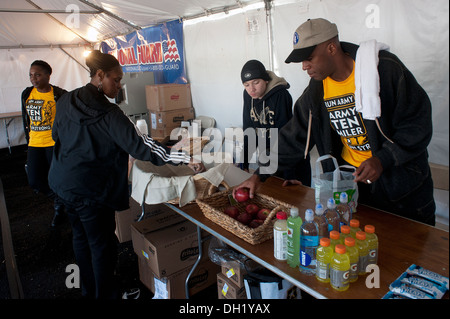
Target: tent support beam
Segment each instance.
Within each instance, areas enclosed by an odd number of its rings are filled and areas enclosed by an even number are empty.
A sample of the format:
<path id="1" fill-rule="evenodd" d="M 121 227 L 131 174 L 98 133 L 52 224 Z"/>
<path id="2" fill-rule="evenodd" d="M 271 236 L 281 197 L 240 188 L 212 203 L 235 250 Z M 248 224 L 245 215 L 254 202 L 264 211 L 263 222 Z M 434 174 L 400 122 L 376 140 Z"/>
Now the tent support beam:
<path id="1" fill-rule="evenodd" d="M 45 13 L 47 16 L 60 25 L 67 29 L 73 33 L 87 44 L 91 45 L 91 43 L 76 32 L 72 29 L 68 27 L 50 14 L 49 13 Z M 42 8 L 37 5 L 31 0 L 26 0 L 26 1 L 37 9 L 40 10 L 42 10 Z"/>
<path id="2" fill-rule="evenodd" d="M 69 53 L 62 47 L 59 47 L 61 51 L 62 51 L 78 64 L 89 73 L 90 72 L 88 68 L 81 63 L 74 57 Z"/>
<path id="3" fill-rule="evenodd" d="M 136 30 L 141 30 L 142 28 L 136 25 L 129 21 L 124 19 L 117 15 L 111 12 L 90 2 L 86 0 L 78 0 L 78 1 L 91 7 L 97 10 L 101 10 L 103 14 L 105 14 L 129 26 Z"/>
<path id="4" fill-rule="evenodd" d="M 274 66 L 273 45 L 273 36 L 272 17 L 271 13 L 272 7 L 272 0 L 264 0 L 265 6 L 266 15 L 267 35 L 268 39 L 269 59 L 269 68 L 270 70 L 274 70 Z"/>

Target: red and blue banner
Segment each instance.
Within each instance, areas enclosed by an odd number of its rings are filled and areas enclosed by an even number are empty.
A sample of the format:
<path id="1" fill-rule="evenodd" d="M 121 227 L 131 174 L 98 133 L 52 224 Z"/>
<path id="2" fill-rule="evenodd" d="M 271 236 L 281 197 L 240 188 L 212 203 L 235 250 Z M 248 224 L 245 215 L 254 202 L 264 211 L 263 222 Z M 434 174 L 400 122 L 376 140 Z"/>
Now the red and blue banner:
<path id="1" fill-rule="evenodd" d="M 108 53 L 114 55 L 122 66 L 123 72 L 154 72 L 155 84 L 174 83 L 182 84 L 187 83 L 184 60 L 183 43 L 183 22 L 176 20 L 156 26 L 154 26 L 133 32 L 125 36 L 116 37 L 105 41 L 101 43 L 101 52 Z"/>

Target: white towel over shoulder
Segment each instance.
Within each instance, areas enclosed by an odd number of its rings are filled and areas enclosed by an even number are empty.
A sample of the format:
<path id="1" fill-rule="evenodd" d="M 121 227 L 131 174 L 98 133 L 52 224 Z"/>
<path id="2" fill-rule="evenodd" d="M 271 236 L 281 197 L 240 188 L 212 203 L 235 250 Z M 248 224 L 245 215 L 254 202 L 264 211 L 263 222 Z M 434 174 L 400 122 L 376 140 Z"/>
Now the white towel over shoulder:
<path id="1" fill-rule="evenodd" d="M 378 71 L 378 64 L 379 60 L 378 55 L 379 50 L 389 50 L 389 46 L 375 40 L 370 40 L 361 43 L 358 49 L 355 64 L 355 107 L 356 111 L 361 112 L 364 119 L 374 120 L 381 116 L 381 103 L 379 95 L 380 87 L 380 83 Z"/>

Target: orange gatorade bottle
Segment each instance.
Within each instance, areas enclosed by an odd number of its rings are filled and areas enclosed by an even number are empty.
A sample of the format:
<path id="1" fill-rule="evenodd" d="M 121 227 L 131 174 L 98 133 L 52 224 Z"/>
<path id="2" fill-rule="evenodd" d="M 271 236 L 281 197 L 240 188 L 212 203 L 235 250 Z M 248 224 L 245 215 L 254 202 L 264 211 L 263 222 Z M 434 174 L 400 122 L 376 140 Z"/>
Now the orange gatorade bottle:
<path id="1" fill-rule="evenodd" d="M 349 256 L 350 262 L 350 270 L 349 279 L 350 283 L 356 282 L 358 278 L 358 274 L 359 254 L 358 249 L 355 245 L 355 239 L 350 236 L 345 238 L 345 244 L 348 256 Z"/>
<path id="2" fill-rule="evenodd" d="M 335 246 L 335 252 L 333 258 L 331 262 L 330 273 L 330 283 L 332 288 L 338 291 L 346 291 L 349 287 L 350 260 L 348 254 L 346 254 L 346 248 L 343 244 L 339 244 Z"/>
<path id="3" fill-rule="evenodd" d="M 333 257 L 333 250 L 330 246 L 330 239 L 325 237 L 320 239 L 320 245 L 316 252 L 316 258 L 317 262 L 316 267 L 316 277 L 319 281 L 327 283 L 330 282 L 330 267 L 331 261 Z"/>
<path id="4" fill-rule="evenodd" d="M 378 258 L 378 238 L 376 234 L 375 233 L 375 227 L 372 225 L 366 225 L 364 229 L 366 233 L 366 238 L 368 243 L 369 249 L 368 264 L 377 264 Z"/>

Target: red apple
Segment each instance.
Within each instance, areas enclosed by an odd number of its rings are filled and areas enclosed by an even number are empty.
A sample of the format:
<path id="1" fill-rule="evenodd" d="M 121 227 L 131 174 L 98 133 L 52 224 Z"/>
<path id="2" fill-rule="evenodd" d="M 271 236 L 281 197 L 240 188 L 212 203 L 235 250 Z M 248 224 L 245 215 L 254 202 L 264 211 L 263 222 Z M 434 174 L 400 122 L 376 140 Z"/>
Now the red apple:
<path id="1" fill-rule="evenodd" d="M 253 216 L 254 216 L 258 213 L 259 209 L 259 207 L 255 204 L 248 204 L 246 207 L 246 211 Z"/>
<path id="2" fill-rule="evenodd" d="M 234 206 L 231 206 L 227 207 L 224 211 L 224 213 L 231 217 L 235 219 L 238 217 L 239 213 L 238 209 Z"/>
<path id="3" fill-rule="evenodd" d="M 270 213 L 271 212 L 270 210 L 266 208 L 263 208 L 259 210 L 257 214 L 257 218 L 261 220 L 265 220 Z"/>
<path id="4" fill-rule="evenodd" d="M 249 224 L 249 227 L 254 228 L 256 228 L 260 226 L 264 223 L 264 220 L 256 219 L 252 220 Z"/>
<path id="5" fill-rule="evenodd" d="M 250 223 L 252 219 L 252 217 L 249 213 L 245 212 L 243 213 L 242 213 L 237 216 L 237 220 L 243 224 L 246 225 Z"/>
<path id="6" fill-rule="evenodd" d="M 244 202 L 248 200 L 249 198 L 249 189 L 247 188 L 240 188 L 235 191 L 235 199 L 239 202 Z"/>

